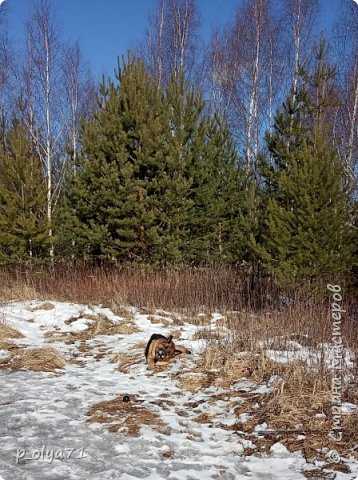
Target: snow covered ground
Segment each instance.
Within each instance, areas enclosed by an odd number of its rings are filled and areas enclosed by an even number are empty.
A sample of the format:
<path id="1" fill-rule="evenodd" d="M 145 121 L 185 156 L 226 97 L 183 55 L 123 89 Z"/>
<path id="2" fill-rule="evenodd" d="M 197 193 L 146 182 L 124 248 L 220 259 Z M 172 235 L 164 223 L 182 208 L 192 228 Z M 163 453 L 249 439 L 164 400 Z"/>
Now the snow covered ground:
<path id="1" fill-rule="evenodd" d="M 114 479 L 230 480 L 306 479 L 302 470 L 315 468 L 314 464 L 308 465 L 301 452 L 291 453 L 281 443 L 275 443 L 268 454 L 245 456 L 244 451 L 252 445 L 240 435 L 222 427 L 236 422 L 233 406 L 241 401 L 240 392 L 267 388 L 241 378 L 230 387 L 230 401 L 225 401 L 225 388 L 213 385 L 199 390 L 182 388 L 178 381 L 178 374 L 193 371 L 198 357 L 205 344 L 202 340 L 192 340 L 198 326 L 182 322 L 176 322 L 174 316 L 164 312 L 156 313 L 155 317 L 133 309 L 129 311 L 130 319 L 114 315 L 109 309 L 64 303 L 51 302 L 53 309 L 41 309 L 42 301 L 3 304 L 0 308 L 0 318 L 25 336 L 11 341 L 30 347 L 52 346 L 59 350 L 69 362 L 62 371 L 51 372 L 15 371 L 0 368 L 0 480 L 78 479 L 109 480 Z M 95 404 L 117 398 L 120 405 L 125 394 L 130 397 L 130 408 L 138 407 L 151 411 L 160 421 L 161 429 L 152 424 L 141 426 L 139 436 L 128 436 L 126 417 L 114 421 L 117 431 L 110 431 L 110 424 L 89 421 L 88 411 Z M 191 349 L 194 355 L 179 357 L 165 370 L 149 371 L 144 361 L 144 346 L 152 333 L 168 334 L 177 331 L 179 343 Z M 74 336 L 74 343 L 66 341 L 71 335 L 85 331 L 98 313 L 104 315 L 115 324 L 134 325 L 133 331 L 111 335 L 97 335 L 84 341 Z M 350 473 L 332 472 L 326 477 L 341 480 L 352 480 L 358 478 L 358 463 L 350 460 Z M 134 360 L 121 368 L 111 361 L 117 354 Z M 207 400 L 214 395 L 222 397 L 211 404 Z M 7 358 L 8 350 L 0 350 L 0 358 Z M 213 421 L 198 421 L 205 416 Z"/>

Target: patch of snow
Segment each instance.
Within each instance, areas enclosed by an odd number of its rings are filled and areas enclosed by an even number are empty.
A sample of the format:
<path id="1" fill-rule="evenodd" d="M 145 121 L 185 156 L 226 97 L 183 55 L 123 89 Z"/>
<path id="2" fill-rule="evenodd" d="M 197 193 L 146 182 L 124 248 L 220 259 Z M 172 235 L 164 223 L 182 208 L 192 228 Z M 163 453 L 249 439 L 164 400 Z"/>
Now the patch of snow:
<path id="1" fill-rule="evenodd" d="M 223 429 L 220 425 L 235 425 L 236 421 L 245 422 L 250 418 L 249 413 L 235 414 L 235 408 L 243 401 L 239 392 L 267 393 L 272 390 L 270 384 L 259 386 L 251 380 L 239 380 L 228 390 L 213 385 L 196 393 L 185 390 L 177 382 L 174 376 L 195 366 L 195 357 L 205 346 L 204 342 L 191 339 L 199 327 L 189 324 L 164 326 L 152 323 L 146 314 L 132 308 L 133 321 L 140 331 L 125 335 L 102 335 L 85 341 L 90 353 L 82 355 L 78 348 L 81 342 L 74 337 L 73 343 L 68 344 L 55 338 L 51 346 L 58 349 L 69 358 L 76 353 L 83 364 L 68 363 L 61 374 L 40 372 L 0 370 L 0 434 L 2 441 L 0 452 L 0 472 L 5 480 L 57 480 L 61 479 L 76 480 L 132 480 L 142 478 L 149 480 L 268 480 L 272 479 L 305 480 L 301 470 L 307 464 L 300 453 L 290 453 L 282 444 L 275 444 L 269 455 L 243 457 L 245 448 L 255 448 L 254 442 L 242 437 L 242 432 Z M 12 340 L 32 347 L 47 345 L 46 333 L 76 333 L 87 329 L 91 322 L 90 315 L 104 315 L 115 324 L 124 320 L 106 308 L 55 302 L 53 310 L 33 310 L 44 302 L 12 302 L 1 307 L 2 318 L 11 326 L 23 333 L 26 337 Z M 133 404 L 151 410 L 167 425 L 162 434 L 149 425 L 142 425 L 139 437 L 132 438 L 119 431 L 115 433 L 110 432 L 106 424 L 88 422 L 87 412 L 94 404 L 128 394 Z M 165 371 L 154 372 L 147 369 L 144 359 L 144 346 L 152 333 L 170 334 L 174 327 L 180 329 L 179 342 L 192 350 L 193 355 L 179 358 Z M 119 352 L 134 359 L 126 371 L 119 371 L 111 360 Z M 44 447 L 51 453 L 72 451 L 72 455 L 38 460 L 35 453 Z M 158 315 L 174 318 L 169 312 L 157 310 Z M 214 313 L 212 320 L 213 327 L 222 316 Z M 196 419 L 200 414 L 208 415 L 203 424 Z M 340 480 L 351 480 L 351 475 L 340 473 Z M 257 433 L 268 428 L 265 423 L 255 428 Z M 357 463 L 351 462 L 352 473 L 358 474 Z M 222 395 L 221 399 L 208 403 L 212 395 Z M 349 410 L 352 405 L 347 403 L 342 408 Z M 1 357 L 8 352 L 0 350 Z M 124 424 L 126 416 L 119 420 Z M 192 402 L 198 405 L 190 408 Z"/>
<path id="2" fill-rule="evenodd" d="M 257 432 L 266 431 L 268 426 L 266 422 L 263 423 L 255 426 L 254 431 Z"/>

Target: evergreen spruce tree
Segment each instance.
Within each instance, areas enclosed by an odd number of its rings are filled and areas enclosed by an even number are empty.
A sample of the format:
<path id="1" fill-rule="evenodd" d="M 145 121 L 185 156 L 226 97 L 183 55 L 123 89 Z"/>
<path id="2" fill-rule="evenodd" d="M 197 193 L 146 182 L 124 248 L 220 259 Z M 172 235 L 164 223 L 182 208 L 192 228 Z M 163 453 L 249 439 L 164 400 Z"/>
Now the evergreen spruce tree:
<path id="1" fill-rule="evenodd" d="M 34 152 L 31 142 L 27 136 L 24 127 L 16 119 L 0 144 L 0 261 L 7 262 L 14 262 L 44 255 L 44 249 L 48 238 L 46 232 L 47 227 L 46 212 L 46 187 L 40 159 Z"/>
<path id="2" fill-rule="evenodd" d="M 261 169 L 265 185 L 264 195 L 266 210 L 261 244 L 256 244 L 256 251 L 266 267 L 275 273 L 277 280 L 281 283 L 287 283 L 296 278 L 304 278 L 347 271 L 352 261 L 352 238 L 348 223 L 349 198 L 344 189 L 344 174 L 334 147 L 330 144 L 325 123 L 325 115 L 328 109 L 336 100 L 333 94 L 332 83 L 335 71 L 325 63 L 325 48 L 323 43 L 315 50 L 317 65 L 312 75 L 302 71 L 302 83 L 300 91 L 290 96 L 282 111 L 277 114 L 273 133 L 267 137 L 270 156 L 263 164 Z"/>

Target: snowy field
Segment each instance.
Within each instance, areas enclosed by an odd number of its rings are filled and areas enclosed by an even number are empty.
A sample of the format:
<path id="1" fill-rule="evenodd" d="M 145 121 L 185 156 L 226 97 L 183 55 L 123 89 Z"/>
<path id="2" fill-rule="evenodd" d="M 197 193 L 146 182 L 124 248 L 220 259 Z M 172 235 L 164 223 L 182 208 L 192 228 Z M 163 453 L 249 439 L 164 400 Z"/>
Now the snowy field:
<path id="1" fill-rule="evenodd" d="M 178 379 L 188 372 L 195 384 L 195 365 L 206 342 L 192 339 L 199 327 L 179 320 L 167 312 L 155 312 L 154 316 L 131 308 L 121 317 L 104 308 L 53 302 L 42 309 L 43 302 L 4 303 L 0 308 L 1 319 L 25 336 L 10 341 L 26 347 L 54 347 L 66 358 L 67 364 L 63 369 L 54 372 L 14 371 L 4 368 L 0 369 L 0 477 L 4 480 L 37 480 L 41 479 L 94 480 L 129 479 L 214 480 L 264 480 L 277 479 L 298 480 L 307 478 L 303 472 L 318 467 L 320 462 L 307 463 L 301 452 L 290 453 L 282 443 L 273 444 L 268 453 L 249 455 L 245 453 L 253 444 L 229 427 L 237 422 L 234 407 L 241 402 L 244 391 L 261 393 L 270 388 L 267 384 L 261 386 L 246 378 L 240 378 L 229 387 L 214 385 L 197 389 L 183 386 Z M 144 360 L 144 347 L 152 333 L 174 333 L 179 343 L 191 349 L 193 355 L 179 357 L 165 370 L 154 371 L 148 370 Z M 123 325 L 123 332 L 109 335 L 95 335 L 82 339 L 80 334 L 87 331 L 98 315 L 103 315 L 115 325 Z M 113 421 L 104 420 L 105 414 L 98 413 L 97 421 L 91 421 L 88 412 L 96 404 L 115 399 Z M 349 459 L 350 472 L 327 471 L 323 479 L 352 480 L 358 478 L 358 462 Z M 130 435 L 132 412 L 150 414 L 148 424 L 139 424 L 139 435 Z M 9 350 L 0 350 L 0 360 L 9 356 Z M 257 430 L 257 437 L 267 427 L 263 424 Z M 212 320 L 212 328 L 220 316 L 216 314 Z M 129 402 L 122 401 L 125 395 L 129 396 Z"/>

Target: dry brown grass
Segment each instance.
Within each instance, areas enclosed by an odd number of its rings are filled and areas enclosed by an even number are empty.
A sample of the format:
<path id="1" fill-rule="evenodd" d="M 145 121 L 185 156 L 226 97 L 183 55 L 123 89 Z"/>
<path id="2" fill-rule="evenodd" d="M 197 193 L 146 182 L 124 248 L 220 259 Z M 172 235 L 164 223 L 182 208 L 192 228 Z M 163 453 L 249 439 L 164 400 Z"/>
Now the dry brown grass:
<path id="1" fill-rule="evenodd" d="M 203 424 L 211 424 L 215 418 L 215 414 L 211 413 L 202 413 L 195 417 L 194 420 L 195 422 Z"/>
<path id="2" fill-rule="evenodd" d="M 135 333 L 140 331 L 136 324 L 132 322 L 127 321 L 123 322 L 114 323 L 108 319 L 105 315 L 99 314 L 91 316 L 87 315 L 85 317 L 93 321 L 87 330 L 81 332 L 90 338 L 100 335 L 130 334 Z"/>
<path id="3" fill-rule="evenodd" d="M 166 318 L 153 315 L 148 315 L 148 320 L 153 324 L 160 324 L 164 326 L 164 327 L 168 327 L 172 322 L 167 319 Z"/>
<path id="4" fill-rule="evenodd" d="M 54 309 L 55 307 L 52 303 L 48 302 L 46 302 L 40 305 L 35 307 L 31 307 L 27 308 L 28 311 L 33 312 L 37 311 L 42 310 L 48 311 Z"/>
<path id="5" fill-rule="evenodd" d="M 24 337 L 22 333 L 17 330 L 6 323 L 1 321 L 0 322 L 0 349 L 13 350 L 19 348 L 20 348 L 17 344 L 8 341 L 8 339 L 15 338 L 22 338 Z"/>
<path id="6" fill-rule="evenodd" d="M 0 362 L 0 366 L 3 368 L 9 368 L 14 371 L 25 369 L 35 371 L 41 371 L 46 372 L 53 371 L 64 368 L 67 363 L 65 359 L 59 351 L 53 348 L 47 347 L 41 348 L 20 348 L 11 353 L 10 357 L 6 358 Z"/>
<path id="7" fill-rule="evenodd" d="M 240 357 L 235 341 L 226 340 L 225 344 L 209 336 L 208 347 L 201 355 L 194 369 L 189 372 L 179 372 L 176 376 L 180 387 L 195 393 L 208 387 L 215 386 L 225 388 L 224 394 L 213 395 L 204 402 L 210 404 L 222 399 L 234 408 L 237 417 L 244 413 L 249 415 L 249 420 L 237 423 L 232 426 L 220 425 L 224 429 L 243 432 L 246 437 L 257 445 L 249 454 L 271 450 L 271 446 L 278 441 L 284 443 L 290 451 L 302 450 L 307 458 L 314 457 L 321 448 L 335 449 L 342 456 L 349 456 L 351 447 L 358 443 L 358 432 L 356 427 L 358 418 L 357 413 L 342 416 L 342 426 L 343 438 L 339 445 L 327 436 L 332 427 L 331 382 L 331 373 L 326 369 L 314 370 L 302 361 L 287 363 L 276 362 L 268 357 L 261 350 L 251 351 Z M 257 385 L 267 384 L 272 388 L 265 393 L 232 390 L 231 386 L 243 377 L 247 377 Z M 342 390 L 343 400 L 358 403 L 358 389 L 346 383 Z M 203 414 L 196 419 L 198 422 L 211 423 L 214 417 Z M 266 422 L 270 431 L 257 433 L 254 428 Z M 243 402 L 229 401 L 232 396 L 237 397 L 239 395 Z M 297 441 L 297 434 L 306 435 L 303 440 Z"/>
<path id="8" fill-rule="evenodd" d="M 91 407 L 87 414 L 89 417 L 88 421 L 103 423 L 108 423 L 110 432 L 118 432 L 131 436 L 139 437 L 140 429 L 143 425 L 148 425 L 158 432 L 168 434 L 168 427 L 156 413 L 140 405 L 141 401 L 132 395 L 129 402 L 123 402 L 123 394 L 111 400 L 98 403 Z"/>
<path id="9" fill-rule="evenodd" d="M 309 346 L 316 346 L 317 344 L 329 341 L 331 338 L 332 327 L 328 309 L 319 303 L 308 303 L 300 303 L 293 307 L 283 311 L 250 312 L 246 311 L 235 314 L 229 313 L 217 322 L 218 329 L 224 327 L 230 330 L 235 336 L 235 345 L 240 351 L 257 350 L 256 341 L 275 338 L 280 339 L 281 349 L 286 349 L 286 342 L 293 339 L 302 345 Z M 349 332 L 345 330 L 344 334 Z"/>
<path id="10" fill-rule="evenodd" d="M 205 313 L 201 312 L 199 314 L 195 315 L 188 315 L 184 316 L 184 318 L 185 322 L 191 324 L 196 325 L 202 327 L 210 327 L 211 321 L 211 317 L 212 319 L 210 312 L 206 311 Z"/>
<path id="11" fill-rule="evenodd" d="M 117 370 L 123 373 L 128 373 L 130 367 L 137 365 L 144 362 L 144 353 L 142 352 L 132 355 L 130 355 L 124 352 L 120 352 L 116 354 L 115 354 L 109 362 L 118 364 Z"/>
<path id="12" fill-rule="evenodd" d="M 193 340 L 213 340 L 217 339 L 217 341 L 220 337 L 220 332 L 213 330 L 209 328 L 203 328 L 201 329 L 196 331 L 194 335 L 193 336 Z"/>
<path id="13" fill-rule="evenodd" d="M 331 299 L 326 290 L 326 282 L 322 280 L 316 294 L 313 289 L 290 287 L 279 290 L 270 278 L 257 276 L 229 267 L 203 268 L 194 268 L 190 267 L 152 271 L 148 269 L 123 269 L 112 267 L 94 267 L 88 264 L 56 265 L 52 268 L 40 267 L 27 268 L 19 266 L 15 267 L 0 267 L 0 300 L 27 300 L 35 298 L 47 300 L 51 298 L 61 301 L 70 301 L 87 304 L 103 304 L 111 308 L 114 312 L 128 320 L 132 320 L 133 314 L 123 306 L 130 305 L 140 308 L 142 312 L 155 315 L 158 309 L 180 313 L 185 320 L 198 325 L 208 325 L 212 311 L 229 312 L 217 323 L 234 329 L 237 344 L 241 343 L 241 349 L 255 349 L 255 342 L 260 339 L 283 336 L 288 338 L 292 335 L 304 334 L 312 346 L 331 339 L 331 320 L 329 314 L 329 303 Z M 355 348 L 358 343 L 358 325 L 351 316 L 357 311 L 357 303 L 352 295 L 347 292 L 344 299 L 346 311 L 345 320 L 342 324 L 342 335 L 345 346 Z M 292 301 L 292 306 L 285 306 L 280 300 L 280 295 L 289 297 Z"/>
<path id="14" fill-rule="evenodd" d="M 22 333 L 17 330 L 6 323 L 1 321 L 0 322 L 0 340 L 3 340 L 9 338 L 23 338 L 24 336 Z"/>
<path id="15" fill-rule="evenodd" d="M 176 453 L 175 451 L 171 449 L 166 449 L 168 450 L 165 450 L 161 452 L 161 456 L 164 458 L 171 458 L 175 457 Z"/>
<path id="16" fill-rule="evenodd" d="M 236 362 L 228 361 L 231 369 L 224 370 L 222 361 L 220 367 L 217 366 L 209 368 L 205 365 L 205 358 L 202 354 L 195 366 L 189 370 L 181 370 L 172 377 L 177 381 L 180 388 L 195 393 L 206 388 L 213 386 L 228 389 L 235 382 L 241 378 L 250 376 L 247 359 L 237 359 Z"/>
<path id="17" fill-rule="evenodd" d="M 11 279 L 12 275 L 9 277 L 5 274 L 1 280 L 0 276 L 0 297 L 1 301 L 7 302 L 12 301 L 29 301 L 38 299 L 40 295 L 32 285 L 26 281 L 18 280 L 18 281 Z M 10 283 L 6 282 L 11 278 Z"/>
<path id="18" fill-rule="evenodd" d="M 101 313 L 96 315 L 85 315 L 82 317 L 92 321 L 91 322 L 86 330 L 71 332 L 47 332 L 46 335 L 49 341 L 64 341 L 67 345 L 78 341 L 85 341 L 100 335 L 115 335 L 119 334 L 124 335 L 135 333 L 140 331 L 135 323 L 128 321 L 114 323 Z M 79 319 L 81 317 L 72 317 L 65 322 L 66 324 L 70 324 Z"/>
<path id="19" fill-rule="evenodd" d="M 128 347 L 130 351 L 131 350 L 139 350 L 144 352 L 145 348 L 146 348 L 147 342 L 140 342 L 133 344 Z"/>
<path id="20" fill-rule="evenodd" d="M 258 341 L 271 341 L 269 347 L 279 350 L 295 349 L 295 345 L 288 346 L 288 341 L 295 341 L 303 346 L 318 349 L 320 344 L 331 341 L 332 325 L 329 308 L 330 297 L 327 293 L 325 283 L 314 294 L 312 289 L 291 287 L 279 290 L 270 279 L 238 274 L 235 268 L 187 268 L 158 271 L 122 269 L 100 267 L 96 269 L 87 265 L 69 265 L 47 270 L 0 269 L 0 300 L 52 299 L 90 304 L 102 303 L 127 320 L 120 326 L 109 325 L 105 319 L 93 322 L 89 330 L 69 337 L 69 342 L 111 332 L 124 334 L 132 332 L 131 321 L 134 315 L 122 305 L 133 305 L 157 321 L 158 308 L 175 313 L 187 322 L 203 327 L 194 337 L 207 343 L 207 349 L 192 371 L 182 371 L 175 377 L 181 387 L 196 392 L 213 384 L 227 389 L 244 376 L 257 383 L 269 383 L 274 374 L 280 377 L 271 393 L 265 394 L 238 392 L 246 399 L 237 408 L 237 414 L 247 412 L 253 415 L 249 421 L 236 427 L 253 436 L 253 428 L 264 421 L 277 430 L 276 434 L 262 433 L 261 448 L 268 448 L 279 439 L 293 449 L 304 448 L 307 456 L 321 445 L 330 446 L 327 437 L 330 419 L 329 403 L 330 383 L 326 368 L 322 358 L 314 372 L 302 363 L 285 364 L 274 362 L 263 354 L 264 346 L 260 348 Z M 357 357 L 358 324 L 353 317 L 357 304 L 347 291 L 344 295 L 344 307 L 347 311 L 342 322 L 342 341 Z M 357 443 L 354 421 L 356 416 L 348 415 L 344 417 L 345 438 L 339 445 L 343 451 L 352 440 Z M 342 392 L 343 400 L 355 402 L 357 387 L 345 386 Z M 213 311 L 221 311 L 224 316 L 218 323 L 218 333 L 209 328 Z M 134 359 L 131 355 L 119 359 L 119 367 L 128 370 Z M 284 306 L 278 295 L 288 296 L 293 301 L 291 306 Z M 306 436 L 305 442 L 296 442 L 297 433 L 300 429 Z M 240 357 L 239 352 L 248 352 Z M 112 428 L 121 428 L 119 423 Z"/>
<path id="21" fill-rule="evenodd" d="M 189 392 L 195 393 L 204 388 L 208 386 L 208 381 L 206 373 L 194 372 L 185 372 L 177 375 L 178 380 L 178 384 L 181 389 L 191 391 Z"/>
<path id="22" fill-rule="evenodd" d="M 247 393 L 245 401 L 236 408 L 235 412 L 238 416 L 243 413 L 251 415 L 247 422 L 237 423 L 234 428 L 243 431 L 250 438 L 255 437 L 255 444 L 257 436 L 254 430 L 256 426 L 266 422 L 269 428 L 274 430 L 260 432 L 259 436 L 263 437 L 268 448 L 278 441 L 284 443 L 291 452 L 302 450 L 307 459 L 316 456 L 318 451 L 324 448 L 334 449 L 342 456 L 350 456 L 350 450 L 357 440 L 357 414 L 342 415 L 342 430 L 343 436 L 342 441 L 337 443 L 328 436 L 332 426 L 331 401 L 331 394 L 328 383 L 320 386 L 317 374 L 307 378 L 307 372 L 302 372 L 302 378 L 295 382 L 280 384 L 274 392 L 262 395 Z M 298 377 L 296 369 L 292 366 L 288 366 L 287 378 L 294 372 L 294 377 Z M 304 435 L 303 440 L 297 441 L 297 435 Z"/>
<path id="23" fill-rule="evenodd" d="M 13 342 L 12 342 L 5 340 L 1 340 L 0 338 L 0 350 L 10 350 L 8 351 L 19 349 L 17 348 L 21 348 L 21 347 Z"/>
<path id="24" fill-rule="evenodd" d="M 128 321 L 133 321 L 134 319 L 134 315 L 130 309 L 125 307 L 123 303 L 117 303 L 117 301 L 112 301 L 110 308 L 113 314 L 117 316 L 125 319 Z"/>
<path id="25" fill-rule="evenodd" d="M 115 310 L 116 306 L 131 305 L 138 307 L 144 307 L 148 313 L 155 313 L 155 309 L 162 308 L 169 311 L 181 311 L 185 312 L 202 311 L 203 305 L 209 311 L 216 309 L 234 309 L 239 301 L 247 301 L 248 293 L 245 282 L 237 274 L 236 269 L 227 267 L 209 268 L 192 268 L 172 269 L 152 271 L 148 269 L 123 269 L 112 267 L 94 267 L 90 265 L 77 263 L 79 264 L 58 265 L 53 268 L 41 267 L 30 269 L 19 266 L 14 268 L 6 267 L 0 267 L 0 300 L 13 300 L 52 299 L 60 301 L 70 301 L 78 303 L 95 304 L 101 303 Z"/>
<path id="26" fill-rule="evenodd" d="M 307 458 L 314 457 L 319 449 L 326 448 L 334 449 L 342 456 L 349 456 L 351 447 L 358 442 L 357 423 L 358 417 L 356 413 L 342 416 L 342 426 L 343 438 L 339 445 L 327 436 L 332 427 L 331 382 L 331 375 L 327 372 L 316 372 L 311 370 L 304 364 L 299 362 L 289 363 L 277 363 L 261 354 L 250 354 L 241 360 L 243 364 L 247 363 L 250 370 L 250 378 L 259 384 L 270 381 L 277 374 L 277 378 L 272 385 L 273 390 L 269 393 L 239 392 L 245 400 L 234 408 L 238 418 L 243 413 L 251 415 L 249 420 L 235 425 L 229 429 L 243 431 L 258 447 L 257 434 L 254 429 L 265 422 L 272 431 L 258 433 L 263 437 L 261 447 L 268 451 L 275 442 L 280 441 L 285 444 L 290 451 L 302 450 Z M 231 377 L 230 386 L 234 380 L 239 380 L 240 375 L 235 376 L 229 375 L 236 368 L 239 373 L 240 363 L 237 367 L 232 366 L 229 374 L 224 371 L 227 364 L 223 365 L 220 373 L 216 373 L 216 378 L 222 374 L 223 381 Z M 297 434 L 305 435 L 304 440 L 297 442 Z M 350 390 L 349 385 L 345 385 L 342 392 L 344 395 L 344 389 Z M 214 376 L 213 384 L 218 384 Z"/>

